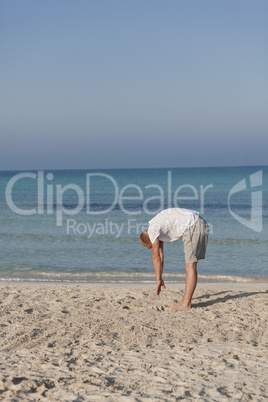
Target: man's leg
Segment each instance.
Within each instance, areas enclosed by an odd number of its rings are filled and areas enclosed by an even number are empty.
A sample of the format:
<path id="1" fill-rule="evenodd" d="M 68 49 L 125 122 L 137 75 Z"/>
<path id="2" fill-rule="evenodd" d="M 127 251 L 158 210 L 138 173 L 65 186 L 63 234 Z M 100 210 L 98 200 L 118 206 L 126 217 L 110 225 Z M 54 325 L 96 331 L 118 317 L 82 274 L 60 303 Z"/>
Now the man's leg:
<path id="1" fill-rule="evenodd" d="M 185 291 L 184 295 L 182 299 L 179 303 L 173 305 L 170 309 L 172 311 L 185 311 L 190 310 L 191 306 L 191 302 L 194 291 L 196 287 L 197 281 L 197 262 L 193 262 L 195 263 L 185 263 L 186 273 L 186 278 Z"/>

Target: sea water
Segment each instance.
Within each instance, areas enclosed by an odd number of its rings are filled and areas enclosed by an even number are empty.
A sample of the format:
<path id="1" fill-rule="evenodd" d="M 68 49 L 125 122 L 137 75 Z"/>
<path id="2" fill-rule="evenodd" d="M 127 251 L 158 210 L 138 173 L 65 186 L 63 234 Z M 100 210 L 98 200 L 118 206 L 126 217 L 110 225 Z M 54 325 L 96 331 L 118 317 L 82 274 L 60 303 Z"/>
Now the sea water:
<path id="1" fill-rule="evenodd" d="M 148 226 L 148 221 L 162 209 L 172 207 L 195 209 L 207 222 L 210 230 L 206 258 L 198 263 L 199 278 L 209 280 L 227 280 L 246 281 L 251 279 L 268 280 L 268 167 L 241 167 L 182 168 L 140 169 L 82 170 L 0 171 L 0 245 L 1 249 L 0 270 L 0 279 L 8 280 L 55 281 L 131 281 L 135 280 L 150 281 L 155 278 L 150 252 L 139 243 L 139 233 Z M 185 275 L 183 244 L 181 240 L 164 245 L 165 260 L 163 279 L 174 281 L 182 279 Z"/>

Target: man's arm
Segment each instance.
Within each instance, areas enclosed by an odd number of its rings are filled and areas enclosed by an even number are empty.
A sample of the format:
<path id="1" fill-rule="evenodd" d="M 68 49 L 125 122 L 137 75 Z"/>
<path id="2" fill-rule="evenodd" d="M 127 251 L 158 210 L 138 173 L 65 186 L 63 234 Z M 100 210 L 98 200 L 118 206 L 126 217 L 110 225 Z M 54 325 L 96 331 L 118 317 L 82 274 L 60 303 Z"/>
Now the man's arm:
<path id="1" fill-rule="evenodd" d="M 163 251 L 163 242 L 161 241 L 157 238 L 153 244 L 152 245 L 152 249 L 153 253 L 152 260 L 155 272 L 157 283 L 157 292 L 156 290 L 157 295 L 160 293 L 162 285 L 165 290 L 165 285 L 162 276 L 164 260 Z"/>
<path id="2" fill-rule="evenodd" d="M 159 249 L 161 264 L 161 275 L 163 274 L 164 264 L 164 245 L 163 241 L 159 241 Z"/>

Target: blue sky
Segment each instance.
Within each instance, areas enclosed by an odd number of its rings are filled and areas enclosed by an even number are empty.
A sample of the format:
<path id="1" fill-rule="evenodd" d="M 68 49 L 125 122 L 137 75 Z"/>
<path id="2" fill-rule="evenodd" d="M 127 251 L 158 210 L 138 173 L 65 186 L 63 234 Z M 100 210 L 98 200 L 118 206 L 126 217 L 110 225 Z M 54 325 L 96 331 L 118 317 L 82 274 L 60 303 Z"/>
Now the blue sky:
<path id="1" fill-rule="evenodd" d="M 267 165 L 268 134 L 268 27 L 267 23 L 268 1 L 259 0 L 74 0 L 0 0 L 0 71 L 1 89 L 0 96 L 1 122 L 0 169 L 63 169 L 203 166 Z"/>

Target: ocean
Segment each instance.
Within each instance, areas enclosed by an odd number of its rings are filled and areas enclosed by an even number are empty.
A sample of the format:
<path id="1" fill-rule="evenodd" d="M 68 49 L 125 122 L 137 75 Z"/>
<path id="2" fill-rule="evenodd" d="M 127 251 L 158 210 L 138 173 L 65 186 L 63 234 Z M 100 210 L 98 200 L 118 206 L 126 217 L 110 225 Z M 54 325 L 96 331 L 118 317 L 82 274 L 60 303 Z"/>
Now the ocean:
<path id="1" fill-rule="evenodd" d="M 0 280 L 21 281 L 100 282 L 105 281 L 154 281 L 154 271 L 151 259 L 151 251 L 144 248 L 139 241 L 139 233 L 147 227 L 150 219 L 164 208 L 175 207 L 194 209 L 207 221 L 210 230 L 206 258 L 198 263 L 199 280 L 249 281 L 253 279 L 268 282 L 268 166 L 251 166 L 245 167 L 174 168 L 148 169 L 5 171 L 0 171 L 0 245 L 1 249 Z M 165 261 L 163 278 L 167 281 L 181 281 L 185 276 L 183 244 L 180 240 L 164 246 Z"/>

